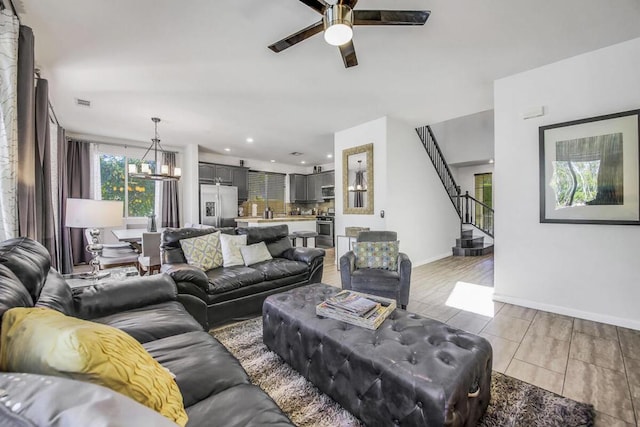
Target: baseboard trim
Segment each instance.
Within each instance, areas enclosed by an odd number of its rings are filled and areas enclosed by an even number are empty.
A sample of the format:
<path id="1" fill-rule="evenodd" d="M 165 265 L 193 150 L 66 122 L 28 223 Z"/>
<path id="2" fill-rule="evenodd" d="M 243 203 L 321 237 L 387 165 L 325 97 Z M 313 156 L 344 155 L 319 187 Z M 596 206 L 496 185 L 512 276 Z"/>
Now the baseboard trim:
<path id="1" fill-rule="evenodd" d="M 525 307 L 545 311 L 573 317 L 623 327 L 638 330 L 640 330 L 640 321 L 636 320 L 607 315 L 606 314 L 590 312 L 545 303 L 494 293 L 493 300 L 496 301 Z"/>
<path id="2" fill-rule="evenodd" d="M 416 262 L 412 262 L 412 268 L 414 268 L 433 262 L 447 257 L 452 256 L 452 255 L 451 251 L 444 253 L 427 259 Z"/>

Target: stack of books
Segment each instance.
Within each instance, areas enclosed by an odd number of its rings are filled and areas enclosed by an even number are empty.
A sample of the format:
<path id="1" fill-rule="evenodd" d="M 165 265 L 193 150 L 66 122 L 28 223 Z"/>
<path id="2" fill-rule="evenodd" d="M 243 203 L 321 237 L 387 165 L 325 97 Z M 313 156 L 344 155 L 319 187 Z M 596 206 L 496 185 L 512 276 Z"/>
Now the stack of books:
<path id="1" fill-rule="evenodd" d="M 394 300 L 356 292 L 352 291 L 344 290 L 333 296 L 316 306 L 316 314 L 320 316 L 327 317 L 342 321 L 369 329 L 376 330 L 396 307 L 396 301 Z"/>

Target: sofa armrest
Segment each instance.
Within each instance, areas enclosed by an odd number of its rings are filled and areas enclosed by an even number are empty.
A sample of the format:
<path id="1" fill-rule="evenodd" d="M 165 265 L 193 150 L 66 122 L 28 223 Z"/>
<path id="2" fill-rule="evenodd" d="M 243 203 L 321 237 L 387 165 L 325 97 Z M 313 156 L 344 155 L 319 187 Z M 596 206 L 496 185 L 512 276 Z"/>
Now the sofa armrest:
<path id="1" fill-rule="evenodd" d="M 110 315 L 115 313 L 169 301 L 175 301 L 177 297 L 177 288 L 172 278 L 164 274 L 159 275 L 136 277 L 118 281 L 111 281 L 73 289 L 73 299 L 76 313 L 80 318 L 91 319 Z"/>
<path id="2" fill-rule="evenodd" d="M 207 313 L 207 305 L 205 301 L 198 297 L 190 294 L 181 294 L 179 293 L 177 297 L 178 301 L 183 305 L 189 314 L 197 320 L 201 324 L 205 331 L 209 331 L 209 327 Z"/>
<path id="3" fill-rule="evenodd" d="M 309 265 L 311 265 L 317 258 L 326 256 L 324 249 L 315 248 L 297 247 L 294 248 L 290 248 L 283 252 L 281 256 L 282 257 L 290 260 L 303 262 Z"/>
<path id="4" fill-rule="evenodd" d="M 400 285 L 399 288 L 399 299 L 401 304 L 405 306 L 408 305 L 410 289 L 411 274 L 412 270 L 412 265 L 411 261 L 408 256 L 404 253 L 399 253 L 398 260 L 398 269 Z"/>
<path id="5" fill-rule="evenodd" d="M 185 263 L 181 263 L 177 264 L 162 264 L 161 271 L 171 276 L 175 282 L 188 282 L 192 283 L 198 287 L 204 292 L 207 292 L 209 285 L 209 280 L 205 272 L 198 268 Z"/>
<path id="6" fill-rule="evenodd" d="M 349 290 L 351 289 L 351 276 L 355 269 L 355 255 L 353 251 L 349 251 L 340 258 L 340 269 L 342 288 Z"/>

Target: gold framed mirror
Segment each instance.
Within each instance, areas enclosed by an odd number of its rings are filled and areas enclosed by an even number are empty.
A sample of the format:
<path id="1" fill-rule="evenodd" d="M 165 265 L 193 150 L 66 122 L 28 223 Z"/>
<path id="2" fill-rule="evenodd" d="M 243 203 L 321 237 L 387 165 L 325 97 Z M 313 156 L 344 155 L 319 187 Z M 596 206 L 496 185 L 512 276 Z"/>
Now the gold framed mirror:
<path id="1" fill-rule="evenodd" d="M 374 213 L 374 184 L 373 161 L 373 143 L 363 145 L 343 150 L 342 156 L 343 206 L 343 214 L 359 214 L 370 215 Z"/>

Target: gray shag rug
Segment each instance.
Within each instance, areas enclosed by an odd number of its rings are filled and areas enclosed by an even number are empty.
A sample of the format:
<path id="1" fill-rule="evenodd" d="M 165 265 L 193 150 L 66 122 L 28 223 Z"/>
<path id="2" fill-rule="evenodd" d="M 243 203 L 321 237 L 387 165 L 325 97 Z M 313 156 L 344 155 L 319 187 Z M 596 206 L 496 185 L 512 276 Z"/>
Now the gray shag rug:
<path id="1" fill-rule="evenodd" d="M 278 355 L 268 349 L 262 342 L 262 318 L 256 318 L 210 331 L 241 363 L 253 383 L 265 391 L 280 407 L 297 426 L 362 426 L 362 423 L 285 363 Z M 500 373 L 493 372 L 491 386 L 491 399 L 488 409 L 478 425 L 486 427 L 547 427 L 556 426 L 561 427 L 594 426 L 594 411 L 592 405 L 580 403 Z"/>

